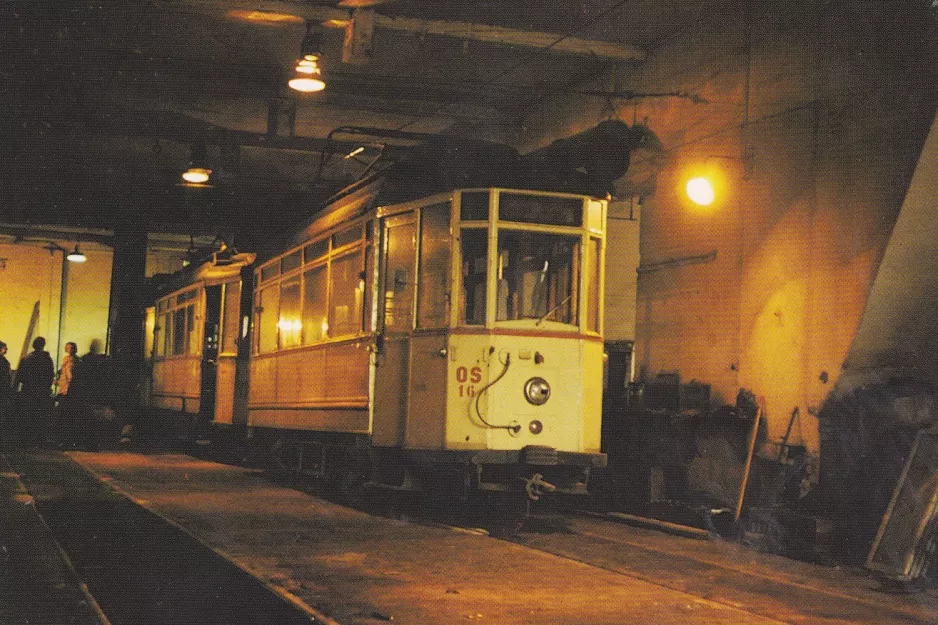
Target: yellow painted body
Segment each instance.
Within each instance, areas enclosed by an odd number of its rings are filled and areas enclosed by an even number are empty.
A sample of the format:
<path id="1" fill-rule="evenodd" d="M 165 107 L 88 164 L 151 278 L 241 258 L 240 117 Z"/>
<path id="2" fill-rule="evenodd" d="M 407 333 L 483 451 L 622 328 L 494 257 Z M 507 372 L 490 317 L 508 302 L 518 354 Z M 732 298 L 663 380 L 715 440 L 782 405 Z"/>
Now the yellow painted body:
<path id="1" fill-rule="evenodd" d="M 488 223 L 477 220 L 465 226 L 460 222 L 460 192 L 437 195 L 402 205 L 364 211 L 342 224 L 324 215 L 306 229 L 293 248 L 257 267 L 255 286 L 255 335 L 252 359 L 248 425 L 255 428 L 369 435 L 372 446 L 411 451 L 461 452 L 475 450 L 519 451 L 531 445 L 580 454 L 599 454 L 603 364 L 602 314 L 605 202 L 581 196 L 508 192 L 535 202 L 541 196 L 568 203 L 580 225 L 545 225 L 524 220 L 502 224 L 495 218 L 500 190 L 471 191 L 493 199 Z M 518 298 L 528 297 L 534 270 L 520 277 L 521 251 L 511 261 L 517 288 L 514 301 L 504 299 L 500 277 L 509 261 L 495 253 L 498 229 L 518 237 L 530 232 L 538 240 L 564 240 L 569 279 L 550 296 L 556 300 L 541 317 L 519 307 Z M 345 243 L 365 260 L 376 242 L 367 294 L 355 295 L 372 303 L 359 334 L 349 337 L 329 338 L 335 313 L 333 274 L 338 259 L 336 232 L 357 228 L 357 224 L 368 224 L 357 242 Z M 460 233 L 464 227 L 478 233 L 489 252 L 463 260 Z M 542 406 L 525 399 L 525 383 L 538 376 L 550 384 L 550 396 Z M 471 324 L 459 316 L 470 296 L 482 301 Z M 484 279 L 470 288 L 461 282 L 469 265 Z M 288 294 L 301 275 L 300 297 L 306 303 L 298 310 Z M 515 307 L 515 318 L 504 321 L 496 300 Z M 329 288 L 316 281 L 316 268 L 328 264 Z M 563 322 L 547 318 L 564 306 L 572 317 Z M 432 219 L 436 229 L 429 240 L 421 234 Z M 321 304 L 326 316 L 314 316 Z M 337 204 L 336 214 L 347 209 Z"/>
<path id="2" fill-rule="evenodd" d="M 188 284 L 158 299 L 155 306 L 147 310 L 148 337 L 145 345 L 151 357 L 151 376 L 147 395 L 148 405 L 154 408 L 193 415 L 209 409 L 213 423 L 231 425 L 237 421 L 244 422 L 243 409 L 236 400 L 236 387 L 239 383 L 237 358 L 241 316 L 240 305 L 241 294 L 240 269 L 254 261 L 254 254 L 240 254 L 224 265 L 209 262 L 194 270 Z M 207 405 L 203 406 L 202 379 L 205 362 L 205 322 L 208 317 L 207 287 L 219 288 L 219 310 L 215 312 L 219 320 L 217 353 L 214 358 L 215 371 L 214 392 Z M 181 346 L 175 344 L 173 333 L 179 331 L 177 324 L 180 320 L 185 337 Z M 181 308 L 184 314 L 177 319 L 174 314 Z"/>
<path id="3" fill-rule="evenodd" d="M 330 343 L 253 357 L 251 363 L 251 382 L 249 405 L 250 425 L 261 427 L 365 433 L 369 432 L 368 411 L 368 353 L 364 342 L 356 340 Z"/>

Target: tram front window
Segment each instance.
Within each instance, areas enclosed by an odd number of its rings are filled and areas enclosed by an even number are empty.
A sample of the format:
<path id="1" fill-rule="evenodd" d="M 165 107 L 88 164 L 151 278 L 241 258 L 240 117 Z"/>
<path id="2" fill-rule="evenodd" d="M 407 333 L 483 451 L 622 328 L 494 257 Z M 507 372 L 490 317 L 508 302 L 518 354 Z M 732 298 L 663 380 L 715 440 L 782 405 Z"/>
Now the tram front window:
<path id="1" fill-rule="evenodd" d="M 498 237 L 497 263 L 497 321 L 508 321 L 524 319 L 533 319 L 578 325 L 578 293 L 580 245 L 579 237 L 521 231 L 501 230 Z"/>
<path id="2" fill-rule="evenodd" d="M 486 260 L 488 231 L 484 229 L 467 229 L 462 230 L 461 238 L 462 246 L 462 301 L 463 311 L 462 320 L 468 325 L 481 325 L 485 323 L 486 309 Z"/>

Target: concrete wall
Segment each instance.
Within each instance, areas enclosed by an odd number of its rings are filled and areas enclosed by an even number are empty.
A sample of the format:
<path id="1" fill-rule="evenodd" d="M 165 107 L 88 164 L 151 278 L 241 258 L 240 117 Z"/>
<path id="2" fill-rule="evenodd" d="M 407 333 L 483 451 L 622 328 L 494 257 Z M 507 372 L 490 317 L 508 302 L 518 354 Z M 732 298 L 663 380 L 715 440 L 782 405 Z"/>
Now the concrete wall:
<path id="1" fill-rule="evenodd" d="M 882 2 L 853 0 L 740 2 L 738 13 L 709 15 L 703 2 L 699 29 L 660 43 L 640 66 L 621 69 L 586 87 L 654 92 L 686 92 L 706 99 L 702 104 L 683 97 L 643 98 L 615 103 L 613 114 L 629 123 L 645 121 L 666 146 L 663 155 L 635 154 L 630 172 L 616 185 L 620 196 L 642 195 L 641 264 L 652 269 L 638 274 L 636 365 L 648 376 L 667 369 L 712 385 L 714 401 L 732 403 L 741 386 L 766 398 L 769 442 L 781 439 L 794 408 L 799 408 L 800 422 L 793 434 L 817 454 L 819 445 L 815 415 L 839 376 L 935 109 L 927 3 L 923 1 Z M 610 102 L 582 96 L 552 97 L 526 119 L 518 148 L 525 152 L 592 126 L 610 115 Z M 721 177 L 717 201 L 706 210 L 695 208 L 684 196 L 683 185 L 691 173 L 702 170 Z"/>

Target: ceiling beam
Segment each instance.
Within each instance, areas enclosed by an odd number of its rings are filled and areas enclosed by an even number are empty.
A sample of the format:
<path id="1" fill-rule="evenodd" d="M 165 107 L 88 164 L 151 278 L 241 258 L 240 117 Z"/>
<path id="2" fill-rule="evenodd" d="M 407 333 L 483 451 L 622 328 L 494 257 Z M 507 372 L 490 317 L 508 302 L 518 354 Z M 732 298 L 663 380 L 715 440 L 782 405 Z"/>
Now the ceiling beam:
<path id="1" fill-rule="evenodd" d="M 360 142 L 341 140 L 337 141 L 321 138 L 264 134 L 228 129 L 180 114 L 157 111 L 122 111 L 114 110 L 106 113 L 97 113 L 88 120 L 93 122 L 88 126 L 89 134 L 96 136 L 129 137 L 147 137 L 170 140 L 179 143 L 199 142 L 216 145 L 236 145 L 247 147 L 320 153 L 327 149 L 334 151 L 350 151 L 360 146 Z M 388 145 L 385 152 L 398 157 L 410 150 L 405 146 Z M 405 139 L 414 140 L 413 136 Z"/>
<path id="2" fill-rule="evenodd" d="M 612 42 L 589 40 L 562 34 L 528 31 L 490 25 L 454 21 L 434 20 L 426 20 L 403 17 L 391 17 L 375 13 L 375 26 L 382 28 L 420 34 L 436 35 L 503 45 L 538 49 L 547 52 L 559 54 L 581 55 L 627 62 L 639 62 L 645 60 L 645 52 L 636 46 Z"/>
<path id="3" fill-rule="evenodd" d="M 435 35 L 502 45 L 536 49 L 556 54 L 581 55 L 601 58 L 624 62 L 640 62 L 646 59 L 645 51 L 637 46 L 622 43 L 584 39 L 560 33 L 551 33 L 523 30 L 492 25 L 446 20 L 428 20 L 406 17 L 397 17 L 374 13 L 374 27 L 417 34 Z M 352 20 L 353 12 L 345 9 L 309 5 L 299 0 L 232 0 L 223 4 L 230 10 L 251 10 L 293 15 L 330 26 L 343 28 Z M 165 0 L 159 4 L 164 8 L 187 9 L 205 12 L 217 13 L 219 6 L 218 0 Z"/>

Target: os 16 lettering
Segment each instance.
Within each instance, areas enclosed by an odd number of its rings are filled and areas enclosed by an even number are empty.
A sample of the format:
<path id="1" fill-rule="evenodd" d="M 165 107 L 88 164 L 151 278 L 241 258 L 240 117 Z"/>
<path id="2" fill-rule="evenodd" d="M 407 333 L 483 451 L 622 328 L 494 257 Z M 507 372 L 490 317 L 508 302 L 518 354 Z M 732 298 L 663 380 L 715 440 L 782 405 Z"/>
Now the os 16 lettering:
<path id="1" fill-rule="evenodd" d="M 476 389 L 474 385 L 479 383 L 482 378 L 482 368 L 477 366 L 470 368 L 463 366 L 458 366 L 455 371 L 455 375 L 458 385 L 460 397 L 473 397 L 476 393 Z M 471 382 L 467 386 L 466 382 Z"/>

